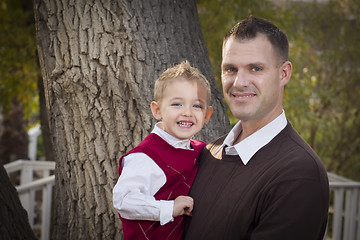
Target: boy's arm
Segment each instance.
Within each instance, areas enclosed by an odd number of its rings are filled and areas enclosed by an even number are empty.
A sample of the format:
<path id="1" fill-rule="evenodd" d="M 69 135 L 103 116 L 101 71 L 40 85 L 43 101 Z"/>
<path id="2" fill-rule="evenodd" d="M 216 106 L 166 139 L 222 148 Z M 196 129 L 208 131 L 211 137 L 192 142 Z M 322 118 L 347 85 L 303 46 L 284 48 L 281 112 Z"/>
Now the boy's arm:
<path id="1" fill-rule="evenodd" d="M 141 220 L 160 221 L 160 224 L 163 225 L 173 220 L 173 213 L 174 201 L 155 200 L 154 196 L 159 189 L 166 183 L 166 176 L 157 164 L 154 163 L 152 159 L 143 153 L 134 153 L 127 156 L 123 159 L 123 170 L 113 190 L 113 204 L 121 216 L 126 219 L 135 220 Z"/>

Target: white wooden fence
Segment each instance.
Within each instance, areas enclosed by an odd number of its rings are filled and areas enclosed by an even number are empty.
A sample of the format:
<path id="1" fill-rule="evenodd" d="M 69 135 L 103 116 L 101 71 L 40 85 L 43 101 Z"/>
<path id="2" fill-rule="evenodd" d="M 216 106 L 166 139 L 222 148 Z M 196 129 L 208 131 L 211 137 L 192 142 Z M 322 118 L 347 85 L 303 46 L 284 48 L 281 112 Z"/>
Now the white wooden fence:
<path id="1" fill-rule="evenodd" d="M 327 236 L 323 239 L 342 240 L 360 240 L 360 194 L 359 196 L 360 188 L 360 182 L 356 182 L 346 178 L 336 175 L 332 173 L 328 173 L 329 180 L 330 184 L 330 201 L 329 218 Z"/>
<path id="2" fill-rule="evenodd" d="M 55 168 L 55 162 L 45 161 L 18 160 L 5 165 L 4 164 L 5 169 L 10 176 L 19 176 L 19 185 L 15 186 L 18 192 L 20 200 L 25 210 L 27 211 L 30 225 L 33 229 L 37 227 L 41 228 L 41 239 L 46 240 L 50 239 L 51 213 L 52 191 L 55 181 L 55 176 L 50 174 Z M 41 221 L 40 227 L 34 224 L 35 219 L 40 217 L 35 214 L 36 202 L 42 202 L 40 208 L 41 212 L 40 223 Z M 40 200 L 36 201 L 36 194 L 40 191 Z"/>

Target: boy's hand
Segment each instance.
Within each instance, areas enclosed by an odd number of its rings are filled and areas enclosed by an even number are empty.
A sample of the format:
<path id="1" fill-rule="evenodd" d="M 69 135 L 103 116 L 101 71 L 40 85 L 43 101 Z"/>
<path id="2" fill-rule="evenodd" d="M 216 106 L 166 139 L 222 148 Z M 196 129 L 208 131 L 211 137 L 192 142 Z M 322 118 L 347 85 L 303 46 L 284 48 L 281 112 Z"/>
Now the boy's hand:
<path id="1" fill-rule="evenodd" d="M 182 215 L 186 215 L 191 216 L 191 213 L 193 209 L 193 205 L 194 203 L 193 198 L 192 198 L 188 196 L 179 196 L 174 200 L 173 217 L 176 217 Z"/>

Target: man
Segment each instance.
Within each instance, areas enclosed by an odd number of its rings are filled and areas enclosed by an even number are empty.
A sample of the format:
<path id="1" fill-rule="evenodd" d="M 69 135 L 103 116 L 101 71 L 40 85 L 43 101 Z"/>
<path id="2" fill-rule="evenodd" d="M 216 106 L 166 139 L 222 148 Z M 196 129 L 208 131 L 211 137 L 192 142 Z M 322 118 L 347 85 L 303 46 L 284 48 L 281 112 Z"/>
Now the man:
<path id="1" fill-rule="evenodd" d="M 289 45 L 286 35 L 277 27 L 264 19 L 249 17 L 236 25 L 226 36 L 223 43 L 222 80 L 224 97 L 234 116 L 240 120 L 227 135 L 218 139 L 206 147 L 200 158 L 199 170 L 190 193 L 194 200 L 193 214 L 184 236 L 186 240 L 215 239 L 260 240 L 313 240 L 322 239 L 326 229 L 329 201 L 329 188 L 327 174 L 319 158 L 306 142 L 298 135 L 286 118 L 282 104 L 284 86 L 289 82 L 292 71 L 292 65 L 288 60 Z"/>

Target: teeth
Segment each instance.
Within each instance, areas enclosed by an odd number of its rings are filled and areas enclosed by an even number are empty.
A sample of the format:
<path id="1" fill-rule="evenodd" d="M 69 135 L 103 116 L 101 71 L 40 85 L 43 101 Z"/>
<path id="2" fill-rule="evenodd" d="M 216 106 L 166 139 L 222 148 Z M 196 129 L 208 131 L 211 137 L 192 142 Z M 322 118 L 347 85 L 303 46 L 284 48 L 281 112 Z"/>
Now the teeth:
<path id="1" fill-rule="evenodd" d="M 183 122 L 179 122 L 179 124 L 180 126 L 189 127 L 193 125 L 192 123 Z"/>
<path id="2" fill-rule="evenodd" d="M 241 98 L 247 98 L 255 96 L 256 95 L 247 95 L 245 96 L 236 96 L 234 97 Z"/>

